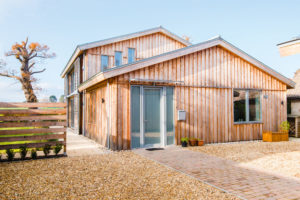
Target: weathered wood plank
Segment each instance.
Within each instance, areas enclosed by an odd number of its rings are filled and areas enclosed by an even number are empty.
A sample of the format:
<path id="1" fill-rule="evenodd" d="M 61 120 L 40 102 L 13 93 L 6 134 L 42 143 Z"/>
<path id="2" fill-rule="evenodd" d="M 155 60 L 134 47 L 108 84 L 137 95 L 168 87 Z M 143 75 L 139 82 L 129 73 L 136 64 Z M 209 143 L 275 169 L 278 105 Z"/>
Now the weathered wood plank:
<path id="1" fill-rule="evenodd" d="M 50 142 L 34 143 L 26 143 L 26 145 L 27 148 L 38 148 L 43 147 L 47 144 L 52 145 L 50 146 L 55 146 L 57 144 L 61 144 L 65 145 L 67 143 L 64 141 L 56 141 L 54 142 Z M 13 144 L 9 145 L 0 145 L 0 150 L 9 149 L 17 149 L 21 146 L 24 146 L 25 144 Z"/>
<path id="2" fill-rule="evenodd" d="M 0 130 L 0 135 L 14 135 L 31 134 L 37 134 L 46 133 L 50 133 L 65 132 L 66 130 L 66 128 L 37 128 L 35 129 L 28 129 L 12 130 Z"/>
<path id="3" fill-rule="evenodd" d="M 41 115 L 37 116 L 0 116 L 0 121 L 21 121 L 38 120 L 65 120 L 67 119 L 66 115 L 46 115 L 42 116 Z"/>
<path id="4" fill-rule="evenodd" d="M 66 103 L 25 103 L 9 102 L 0 102 L 0 108 L 27 108 L 27 107 L 31 108 L 40 107 L 40 108 L 47 107 L 59 108 L 60 107 L 66 107 Z"/>
<path id="5" fill-rule="evenodd" d="M 58 139 L 62 139 L 64 138 L 64 134 L 51 134 L 49 135 L 40 135 L 28 136 L 24 136 L 8 137 L 0 137 L 0 142 L 4 142 L 21 141 L 30 141 L 41 140 Z"/>
<path id="6" fill-rule="evenodd" d="M 15 127 L 38 127 L 55 126 L 65 126 L 68 124 L 65 122 L 47 121 L 45 122 L 4 122 L 0 123 L 0 127 L 2 128 Z"/>
<path id="7" fill-rule="evenodd" d="M 17 110 L 7 109 L 2 109 L 4 110 L 0 110 L 0 114 L 10 114 L 8 115 L 15 114 L 66 114 L 66 109 L 21 109 Z"/>

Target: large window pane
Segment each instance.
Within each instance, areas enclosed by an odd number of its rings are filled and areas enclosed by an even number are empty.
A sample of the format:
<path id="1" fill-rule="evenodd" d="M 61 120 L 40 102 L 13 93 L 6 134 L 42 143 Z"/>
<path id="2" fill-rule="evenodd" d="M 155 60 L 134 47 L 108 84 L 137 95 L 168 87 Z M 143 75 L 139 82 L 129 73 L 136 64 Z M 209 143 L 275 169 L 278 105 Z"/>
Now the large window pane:
<path id="1" fill-rule="evenodd" d="M 175 144 L 174 143 L 174 117 L 173 100 L 173 88 L 171 87 L 167 87 L 166 90 L 166 103 L 167 111 L 166 115 L 167 121 L 167 145 Z"/>
<path id="2" fill-rule="evenodd" d="M 246 91 L 240 90 L 234 90 L 234 122 L 245 122 L 246 120 Z"/>
<path id="3" fill-rule="evenodd" d="M 258 91 L 249 91 L 249 120 L 252 121 L 260 121 L 261 119 L 261 109 L 260 96 L 260 92 Z"/>
<path id="4" fill-rule="evenodd" d="M 144 144 L 147 145 L 159 144 L 160 142 L 160 110 L 160 95 L 161 89 L 157 88 L 145 88 L 144 91 Z"/>
<path id="5" fill-rule="evenodd" d="M 138 86 L 132 86 L 131 91 L 131 142 L 132 148 L 139 148 L 140 146 L 140 87 Z"/>
<path id="6" fill-rule="evenodd" d="M 119 66 L 122 65 L 122 52 L 118 51 L 116 51 L 115 54 L 115 66 Z"/>
<path id="7" fill-rule="evenodd" d="M 128 63 L 131 63 L 135 61 L 135 49 L 133 48 L 128 48 Z"/>
<path id="8" fill-rule="evenodd" d="M 108 63 L 109 65 L 108 60 L 109 60 L 108 57 L 109 56 L 103 55 L 101 57 L 101 72 L 102 72 L 106 69 L 108 68 Z"/>

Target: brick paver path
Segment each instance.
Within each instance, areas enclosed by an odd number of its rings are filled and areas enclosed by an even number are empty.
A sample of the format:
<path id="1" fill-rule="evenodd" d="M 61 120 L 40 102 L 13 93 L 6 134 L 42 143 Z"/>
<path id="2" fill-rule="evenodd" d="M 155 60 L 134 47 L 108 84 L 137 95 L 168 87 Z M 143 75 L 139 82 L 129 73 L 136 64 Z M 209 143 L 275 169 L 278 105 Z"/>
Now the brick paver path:
<path id="1" fill-rule="evenodd" d="M 169 147 L 164 150 L 150 151 L 143 149 L 133 150 L 137 153 L 152 160 L 154 160 L 171 168 L 175 169 L 192 176 L 199 180 L 220 188 L 241 198 L 248 199 L 262 199 L 266 200 L 277 199 L 300 199 L 300 180 L 287 178 L 274 175 L 239 166 L 238 163 L 202 153 L 183 149 L 178 147 Z"/>

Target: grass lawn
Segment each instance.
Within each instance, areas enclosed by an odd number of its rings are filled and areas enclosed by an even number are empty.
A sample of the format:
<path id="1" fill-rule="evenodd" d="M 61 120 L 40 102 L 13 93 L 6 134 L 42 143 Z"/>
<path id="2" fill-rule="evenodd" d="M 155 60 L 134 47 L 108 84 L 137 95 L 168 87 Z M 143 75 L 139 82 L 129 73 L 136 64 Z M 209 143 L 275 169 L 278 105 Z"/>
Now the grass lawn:
<path id="1" fill-rule="evenodd" d="M 0 163 L 0 193 L 4 199 L 211 199 L 238 199 L 232 196 L 194 179 L 160 165 L 152 161 L 146 159 L 129 151 L 123 152 L 116 152 L 108 154 L 80 157 L 70 157 L 55 159 L 49 159 L 29 161 L 22 162 Z"/>
<path id="2" fill-rule="evenodd" d="M 244 142 L 228 143 L 218 144 L 206 145 L 202 147 L 188 147 L 189 150 L 197 151 L 208 154 L 238 162 L 240 166 L 244 166 L 256 169 L 274 173 L 285 176 L 292 177 L 300 178 L 300 142 L 295 142 L 291 141 L 287 142 L 273 142 L 273 143 L 258 141 L 252 142 Z"/>

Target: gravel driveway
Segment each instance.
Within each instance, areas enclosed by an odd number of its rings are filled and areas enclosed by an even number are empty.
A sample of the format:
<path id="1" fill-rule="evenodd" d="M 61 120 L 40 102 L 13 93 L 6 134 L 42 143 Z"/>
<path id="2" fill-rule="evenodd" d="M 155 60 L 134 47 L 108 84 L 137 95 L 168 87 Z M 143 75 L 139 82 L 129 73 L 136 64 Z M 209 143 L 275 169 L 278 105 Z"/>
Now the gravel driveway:
<path id="1" fill-rule="evenodd" d="M 236 198 L 187 176 L 167 168 L 133 153 L 130 150 L 126 152 L 115 152 L 107 154 L 88 156 L 84 156 L 68 157 L 53 159 L 33 160 L 29 161 L 6 163 L 0 163 L 0 199 L 236 199 Z"/>

